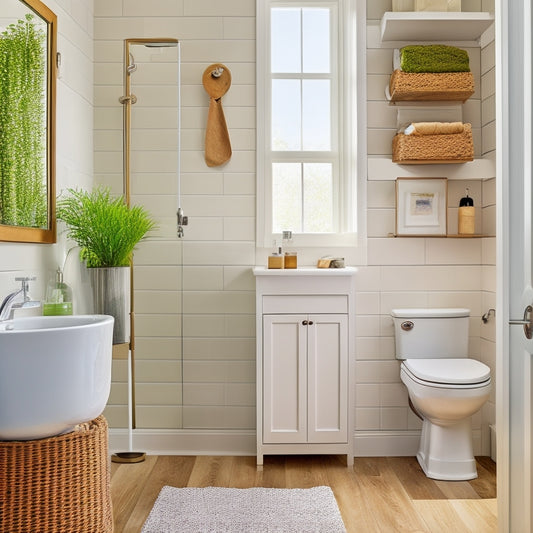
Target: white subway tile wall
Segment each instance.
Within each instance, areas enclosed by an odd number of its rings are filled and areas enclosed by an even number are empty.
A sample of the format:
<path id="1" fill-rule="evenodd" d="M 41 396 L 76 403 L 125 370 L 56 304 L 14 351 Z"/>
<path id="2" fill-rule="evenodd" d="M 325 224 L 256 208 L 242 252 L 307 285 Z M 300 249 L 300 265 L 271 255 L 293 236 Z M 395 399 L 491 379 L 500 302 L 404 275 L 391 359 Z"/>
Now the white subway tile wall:
<path id="1" fill-rule="evenodd" d="M 248 0 L 233 1 L 161 0 L 148 3 L 139 0 L 101 1 L 95 3 L 95 179 L 120 193 L 122 176 L 122 108 L 117 99 L 123 94 L 123 39 L 137 37 L 172 37 L 181 40 L 182 118 L 181 191 L 183 208 L 190 221 L 182 241 L 176 240 L 177 177 L 177 54 L 175 49 L 148 49 L 138 46 L 131 47 L 138 68 L 131 78 L 132 90 L 138 99 L 132 111 L 132 202 L 145 206 L 155 217 L 159 226 L 135 254 L 136 420 L 138 428 L 229 428 L 250 429 L 255 427 L 255 286 L 251 268 L 255 263 L 255 2 Z M 232 72 L 232 86 L 222 101 L 233 149 L 231 161 L 223 167 L 207 168 L 203 152 L 209 98 L 202 85 L 202 72 L 212 63 L 223 62 Z M 125 362 L 114 361 L 113 392 L 106 413 L 112 427 L 124 427 L 127 422 L 125 403 Z"/>
<path id="2" fill-rule="evenodd" d="M 255 428 L 255 299 L 251 266 L 266 260 L 265 250 L 255 248 L 255 2 L 251 0 L 160 0 L 147 3 L 140 0 L 95 0 L 95 179 L 120 190 L 122 109 L 117 100 L 122 93 L 122 38 L 172 36 L 182 41 L 182 183 L 183 207 L 190 220 L 184 241 L 174 239 L 176 182 L 175 55 L 138 52 L 139 69 L 133 76 L 138 103 L 134 108 L 132 176 L 134 200 L 153 211 L 160 225 L 155 237 L 140 246 L 135 258 L 137 357 L 137 426 L 147 428 Z M 397 128 L 395 108 L 388 106 L 383 92 L 392 68 L 392 49 L 381 45 L 378 25 L 383 13 L 391 9 L 390 0 L 367 1 L 367 91 L 369 176 L 367 186 L 368 264 L 360 266 L 357 278 L 357 348 L 355 413 L 356 431 L 409 431 L 420 427 L 419 421 L 409 410 L 406 391 L 399 378 L 399 363 L 395 359 L 393 329 L 389 313 L 393 307 L 462 306 L 472 309 L 470 344 L 473 356 L 495 368 L 494 321 L 481 325 L 480 316 L 495 303 L 495 239 L 390 238 L 395 230 L 395 181 L 406 169 L 390 164 L 391 142 Z M 222 100 L 234 152 L 231 161 L 223 167 L 209 169 L 202 158 L 208 99 L 201 84 L 202 71 L 213 62 L 223 62 L 231 69 L 233 86 Z M 494 158 L 495 134 L 494 77 L 494 47 L 492 41 L 482 48 L 468 48 L 476 85 L 475 95 L 463 106 L 464 120 L 473 123 L 476 158 Z M 447 165 L 417 170 L 418 174 L 460 178 L 449 182 L 449 233 L 457 232 L 457 206 L 466 186 L 477 203 L 476 228 L 491 236 L 495 233 L 495 180 L 493 175 L 468 175 L 468 171 Z M 113 427 L 126 425 L 124 364 L 115 361 L 113 394 L 106 412 Z M 475 419 L 475 427 L 488 435 L 488 424 L 494 422 L 494 398 Z M 463 11 L 493 10 L 493 1 L 463 0 Z M 301 264 L 313 264 L 323 250 L 300 250 Z M 358 256 L 350 249 L 335 250 L 335 254 L 349 258 Z M 488 453 L 488 440 L 482 437 L 483 453 Z"/>

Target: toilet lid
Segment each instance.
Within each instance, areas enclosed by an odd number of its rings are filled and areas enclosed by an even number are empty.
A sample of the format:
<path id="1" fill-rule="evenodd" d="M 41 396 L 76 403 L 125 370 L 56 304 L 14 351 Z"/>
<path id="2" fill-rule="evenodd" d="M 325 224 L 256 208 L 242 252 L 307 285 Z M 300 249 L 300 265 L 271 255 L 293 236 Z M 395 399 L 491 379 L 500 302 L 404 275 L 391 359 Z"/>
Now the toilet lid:
<path id="1" fill-rule="evenodd" d="M 407 359 L 403 363 L 407 369 L 416 377 L 422 380 L 436 383 L 451 384 L 473 384 L 483 382 L 490 378 L 490 368 L 486 365 L 476 360 L 467 358 L 453 359 L 444 359 Z"/>

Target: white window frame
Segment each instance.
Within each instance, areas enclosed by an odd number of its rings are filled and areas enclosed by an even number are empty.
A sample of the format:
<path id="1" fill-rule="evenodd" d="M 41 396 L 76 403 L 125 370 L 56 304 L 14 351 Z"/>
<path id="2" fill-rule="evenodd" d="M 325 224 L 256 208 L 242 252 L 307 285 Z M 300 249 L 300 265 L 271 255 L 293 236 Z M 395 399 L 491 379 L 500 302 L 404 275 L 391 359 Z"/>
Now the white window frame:
<path id="1" fill-rule="evenodd" d="M 333 179 L 338 181 L 334 186 L 333 210 L 337 229 L 336 233 L 293 233 L 293 246 L 354 246 L 363 235 L 366 226 L 363 207 L 360 200 L 364 198 L 366 177 L 366 83 L 365 62 L 366 2 L 355 0 L 257 0 L 257 225 L 257 247 L 271 248 L 274 241 L 281 241 L 281 234 L 272 233 L 272 180 L 271 169 L 274 153 L 276 162 L 298 162 L 328 160 L 336 150 L 339 154 L 334 163 Z M 314 7 L 332 7 L 337 10 L 338 28 L 332 28 L 332 38 L 336 37 L 337 62 L 331 66 L 333 74 L 338 73 L 336 87 L 332 86 L 332 112 L 338 104 L 338 116 L 342 117 L 331 132 L 332 152 L 273 152 L 271 146 L 271 90 L 270 55 L 270 11 L 272 7 Z M 335 62 L 335 53 L 331 59 Z"/>

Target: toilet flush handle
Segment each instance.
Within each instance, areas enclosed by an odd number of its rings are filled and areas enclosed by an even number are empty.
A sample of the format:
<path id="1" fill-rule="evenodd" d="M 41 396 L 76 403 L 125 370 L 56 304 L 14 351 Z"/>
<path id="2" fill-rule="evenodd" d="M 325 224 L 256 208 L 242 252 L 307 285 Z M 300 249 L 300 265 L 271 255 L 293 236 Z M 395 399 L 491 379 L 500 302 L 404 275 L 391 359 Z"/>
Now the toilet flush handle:
<path id="1" fill-rule="evenodd" d="M 401 323 L 401 329 L 405 331 L 409 331 L 413 329 L 414 327 L 414 323 L 411 321 L 405 321 Z"/>

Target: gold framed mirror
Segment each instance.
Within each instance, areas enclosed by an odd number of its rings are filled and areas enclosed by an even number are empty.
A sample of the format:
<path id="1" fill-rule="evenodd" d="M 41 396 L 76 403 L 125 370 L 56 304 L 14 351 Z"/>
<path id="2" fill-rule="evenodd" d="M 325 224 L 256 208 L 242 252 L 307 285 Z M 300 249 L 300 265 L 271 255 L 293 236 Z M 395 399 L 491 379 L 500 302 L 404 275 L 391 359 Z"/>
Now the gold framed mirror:
<path id="1" fill-rule="evenodd" d="M 0 15 L 0 241 L 44 243 L 53 243 L 56 239 L 55 203 L 55 130 L 57 17 L 41 0 L 2 0 L 2 9 Z"/>

